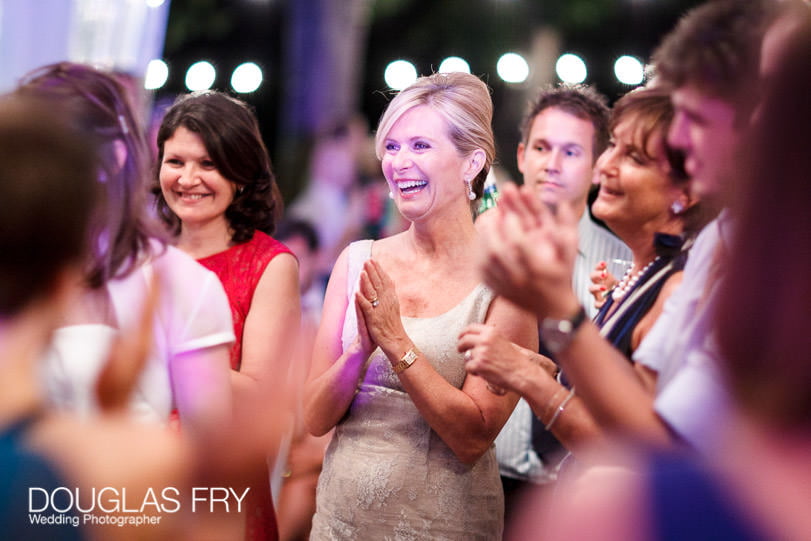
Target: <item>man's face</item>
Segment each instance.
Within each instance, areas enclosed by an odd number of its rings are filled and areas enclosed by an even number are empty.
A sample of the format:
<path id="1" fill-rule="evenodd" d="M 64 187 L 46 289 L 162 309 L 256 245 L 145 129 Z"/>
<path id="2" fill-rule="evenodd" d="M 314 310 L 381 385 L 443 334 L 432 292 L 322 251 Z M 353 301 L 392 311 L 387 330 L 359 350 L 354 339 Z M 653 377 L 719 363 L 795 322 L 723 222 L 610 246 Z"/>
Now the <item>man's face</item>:
<path id="1" fill-rule="evenodd" d="M 724 201 L 727 184 L 734 161 L 739 135 L 735 125 L 736 109 L 730 102 L 708 95 L 693 85 L 686 85 L 675 90 L 672 94 L 672 100 L 675 112 L 668 135 L 668 142 L 671 146 L 684 152 L 686 157 L 685 166 L 687 172 L 691 177 L 691 189 L 698 197 Z"/>
<path id="2" fill-rule="evenodd" d="M 576 204 L 585 203 L 591 183 L 594 153 L 594 126 L 590 121 L 579 118 L 557 107 L 546 108 L 534 118 L 526 141 L 519 144 L 517 151 L 518 168 L 523 175 L 524 184 L 536 186 L 540 199 L 544 202 L 553 205 L 566 201 Z"/>

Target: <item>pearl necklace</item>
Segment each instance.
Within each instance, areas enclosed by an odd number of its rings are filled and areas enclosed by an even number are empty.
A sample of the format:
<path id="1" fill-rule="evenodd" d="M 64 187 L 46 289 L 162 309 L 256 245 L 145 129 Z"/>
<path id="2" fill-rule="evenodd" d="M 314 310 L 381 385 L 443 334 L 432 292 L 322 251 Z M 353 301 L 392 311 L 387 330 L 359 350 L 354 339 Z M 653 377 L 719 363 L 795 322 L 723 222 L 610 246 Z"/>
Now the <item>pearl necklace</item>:
<path id="1" fill-rule="evenodd" d="M 645 267 L 641 269 L 631 277 L 632 266 L 627 269 L 623 277 L 612 292 L 612 298 L 616 301 L 620 301 L 628 291 L 632 290 L 639 280 L 660 258 L 658 255 L 657 257 L 648 263 Z"/>

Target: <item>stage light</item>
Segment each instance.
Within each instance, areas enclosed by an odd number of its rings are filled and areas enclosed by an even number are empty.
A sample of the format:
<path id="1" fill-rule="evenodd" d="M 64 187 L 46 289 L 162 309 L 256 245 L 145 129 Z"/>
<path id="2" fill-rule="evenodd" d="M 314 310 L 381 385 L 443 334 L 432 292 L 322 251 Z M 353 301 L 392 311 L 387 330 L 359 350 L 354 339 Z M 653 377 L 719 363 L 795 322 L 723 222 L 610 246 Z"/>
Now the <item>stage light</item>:
<path id="1" fill-rule="evenodd" d="M 439 66 L 439 73 L 444 73 L 459 72 L 470 73 L 470 67 L 467 61 L 459 57 L 452 56 L 444 59 Z"/>
<path id="2" fill-rule="evenodd" d="M 216 78 L 216 70 L 210 62 L 206 61 L 199 61 L 190 66 L 186 73 L 185 82 L 187 89 L 191 91 L 196 91 L 207 90 L 211 88 Z"/>
<path id="3" fill-rule="evenodd" d="M 529 66 L 526 60 L 519 54 L 510 52 L 502 55 L 497 62 L 497 72 L 501 79 L 508 83 L 523 83 L 529 77 Z"/>
<path id="4" fill-rule="evenodd" d="M 644 78 L 644 67 L 641 61 L 633 56 L 623 55 L 617 59 L 614 65 L 614 72 L 618 80 L 623 83 L 629 85 L 638 85 L 642 83 Z"/>
<path id="5" fill-rule="evenodd" d="M 145 75 L 144 82 L 144 88 L 147 90 L 155 90 L 163 87 L 167 80 L 169 71 L 168 66 L 163 60 L 157 59 L 153 59 L 148 64 Z"/>
<path id="6" fill-rule="evenodd" d="M 563 82 L 573 84 L 581 83 L 587 78 L 587 70 L 585 62 L 578 56 L 574 54 L 569 53 L 561 55 L 556 63 L 555 69 L 558 76 Z"/>
<path id="7" fill-rule="evenodd" d="M 263 81 L 263 74 L 261 68 L 255 63 L 249 61 L 238 66 L 234 71 L 231 78 L 231 85 L 234 90 L 239 93 L 250 93 L 256 91 Z"/>
<path id="8" fill-rule="evenodd" d="M 384 74 L 384 79 L 387 85 L 391 88 L 398 91 L 407 87 L 417 79 L 417 71 L 415 67 L 412 63 L 405 60 L 397 60 L 390 63 L 386 68 Z"/>

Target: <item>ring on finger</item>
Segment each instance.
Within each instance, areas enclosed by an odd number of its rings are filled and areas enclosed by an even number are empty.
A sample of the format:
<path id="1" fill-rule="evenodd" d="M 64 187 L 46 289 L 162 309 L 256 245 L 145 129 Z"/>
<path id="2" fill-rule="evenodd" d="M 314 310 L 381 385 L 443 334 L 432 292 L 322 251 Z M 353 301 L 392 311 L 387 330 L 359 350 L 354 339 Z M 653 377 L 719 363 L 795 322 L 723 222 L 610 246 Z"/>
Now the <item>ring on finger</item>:
<path id="1" fill-rule="evenodd" d="M 371 300 L 370 301 L 371 305 L 373 308 L 378 306 L 379 304 L 379 300 L 377 297 Z"/>
<path id="2" fill-rule="evenodd" d="M 464 354 L 464 359 L 467 363 L 468 362 L 472 360 L 472 349 L 467 349 Z"/>

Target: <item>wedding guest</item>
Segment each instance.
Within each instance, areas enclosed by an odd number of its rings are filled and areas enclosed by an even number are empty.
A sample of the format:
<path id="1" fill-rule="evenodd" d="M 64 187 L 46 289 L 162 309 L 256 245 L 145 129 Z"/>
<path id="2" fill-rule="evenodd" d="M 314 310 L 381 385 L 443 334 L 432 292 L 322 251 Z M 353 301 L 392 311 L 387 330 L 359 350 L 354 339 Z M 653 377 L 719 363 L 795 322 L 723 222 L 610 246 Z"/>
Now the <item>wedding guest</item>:
<path id="1" fill-rule="evenodd" d="M 600 261 L 630 261 L 630 251 L 616 236 L 593 220 L 588 207 L 588 197 L 593 184 L 595 162 L 605 148 L 609 138 L 608 127 L 609 111 L 604 97 L 591 87 L 583 85 L 561 85 L 542 89 L 531 104 L 521 124 L 521 141 L 517 148 L 517 165 L 522 174 L 524 184 L 533 188 L 541 202 L 551 206 L 571 204 L 578 218 L 578 250 L 572 271 L 572 287 L 591 318 L 596 314 L 590 292 L 590 273 Z M 521 399 L 496 440 L 496 452 L 504 491 L 507 519 L 526 489 L 552 485 L 556 478 L 560 457 L 566 450 L 537 420 L 526 400 Z M 497 213 L 484 216 L 489 222 Z M 541 343 L 541 353 L 549 353 Z"/>
<path id="2" fill-rule="evenodd" d="M 248 420 L 222 424 L 202 442 L 192 430 L 172 431 L 157 423 L 146 423 L 128 414 L 129 394 L 139 387 L 139 372 L 152 348 L 153 318 L 160 317 L 161 281 L 152 278 L 132 325 L 117 334 L 93 391 L 98 397 L 98 410 L 90 418 L 52 409 L 39 381 L 42 354 L 76 298 L 85 294 L 83 283 L 93 217 L 105 188 L 97 182 L 99 162 L 105 149 L 75 127 L 75 120 L 49 100 L 33 100 L 15 96 L 0 98 L 0 198 L 3 206 L 0 223 L 0 341 L 0 517 L 5 537 L 13 539 L 123 539 L 164 540 L 235 539 L 226 512 L 209 512 L 209 505 L 192 505 L 192 488 L 237 487 L 253 464 L 264 461 L 264 449 L 280 435 L 283 418 L 260 411 Z M 272 399 L 283 403 L 291 398 L 280 392 Z M 133 524 L 133 518 L 147 522 Z"/>
<path id="3" fill-rule="evenodd" d="M 255 397 L 274 392 L 274 388 L 286 384 L 289 356 L 296 346 L 300 317 L 300 307 L 297 263 L 290 249 L 271 237 L 281 206 L 269 157 L 261 136 L 255 115 L 245 103 L 220 92 L 209 91 L 181 96 L 166 113 L 158 131 L 158 166 L 154 191 L 157 197 L 158 212 L 173 236 L 173 244 L 219 276 L 228 296 L 237 339 L 231 350 L 231 380 L 237 417 L 256 415 L 246 405 L 256 406 Z M 250 493 L 247 515 L 246 539 L 274 539 L 278 537 L 267 471 L 257 472 L 256 483 Z"/>
<path id="4" fill-rule="evenodd" d="M 0 518 L 4 538 L 37 540 L 132 539 L 132 531 L 117 526 L 82 522 L 78 508 L 65 497 L 64 486 L 85 496 L 95 487 L 123 487 L 134 500 L 142 501 L 151 486 L 185 486 L 191 473 L 191 447 L 161 426 L 136 421 L 130 416 L 100 412 L 87 420 L 69 412 L 55 412 L 50 405 L 39 380 L 42 356 L 59 324 L 82 292 L 91 224 L 100 195 L 95 144 L 51 103 L 4 96 L 0 101 L 0 203 L 0 334 Z M 142 527 L 140 539 L 182 538 L 182 526 L 170 516 L 157 525 Z M 133 361 L 130 348 L 118 336 L 116 352 L 127 361 Z M 53 524 L 32 522 L 32 516 L 51 519 Z M 59 488 L 50 505 L 44 496 Z M 155 517 L 154 508 L 145 509 L 144 516 Z M 109 517 L 123 518 L 122 514 L 111 509 Z M 130 332 L 143 333 L 141 322 Z M 83 507 L 88 509 L 89 501 L 85 497 Z"/>
<path id="5" fill-rule="evenodd" d="M 355 242 L 342 252 L 331 274 L 314 351 L 312 374 L 305 391 L 305 419 L 312 433 L 320 436 L 335 427 L 319 481 L 311 539 L 376 539 L 391 537 L 466 539 L 498 539 L 502 536 L 503 502 L 493 441 L 515 405 L 518 396 L 488 387 L 483 379 L 466 375 L 462 356 L 455 348 L 458 333 L 468 322 L 486 322 L 523 347 L 537 348 L 535 320 L 481 285 L 475 269 L 479 238 L 473 223 L 473 208 L 494 157 L 491 97 L 486 85 L 472 74 L 456 73 L 422 77 L 391 100 L 377 127 L 376 144 L 384 175 L 399 211 L 411 224 L 405 232 L 376 241 Z"/>
<path id="6" fill-rule="evenodd" d="M 100 148 L 98 179 L 103 195 L 94 209 L 88 240 L 89 251 L 84 264 L 83 292 L 63 315 L 45 360 L 45 379 L 51 400 L 59 407 L 88 416 L 99 410 L 94 389 L 114 338 L 136 324 L 140 306 L 153 276 L 161 283 L 160 295 L 148 357 L 128 406 L 132 415 L 143 421 L 166 424 L 174 407 L 188 430 L 203 435 L 216 431 L 230 415 L 231 399 L 227 368 L 228 350 L 234 339 L 226 298 L 218 279 L 177 249 L 164 245 L 145 215 L 146 178 L 149 154 L 143 133 L 125 92 L 114 76 L 85 65 L 64 62 L 39 68 L 24 77 L 16 93 L 45 101 L 52 108 L 66 114 L 82 136 Z"/>

